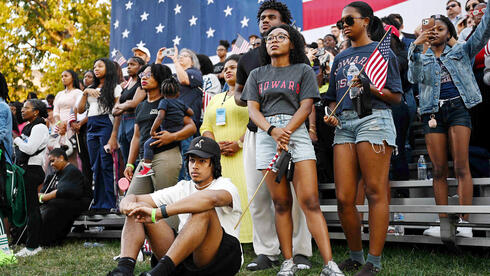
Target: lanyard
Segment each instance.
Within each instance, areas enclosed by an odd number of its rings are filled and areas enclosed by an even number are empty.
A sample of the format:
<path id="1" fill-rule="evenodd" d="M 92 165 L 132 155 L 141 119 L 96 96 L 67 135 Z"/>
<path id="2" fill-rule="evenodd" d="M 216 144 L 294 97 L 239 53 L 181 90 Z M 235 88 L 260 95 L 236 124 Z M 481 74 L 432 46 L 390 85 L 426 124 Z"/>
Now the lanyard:
<path id="1" fill-rule="evenodd" d="M 229 97 L 228 96 L 228 91 L 223 93 L 225 93 L 225 95 L 221 104 L 222 107 L 223 105 Z"/>

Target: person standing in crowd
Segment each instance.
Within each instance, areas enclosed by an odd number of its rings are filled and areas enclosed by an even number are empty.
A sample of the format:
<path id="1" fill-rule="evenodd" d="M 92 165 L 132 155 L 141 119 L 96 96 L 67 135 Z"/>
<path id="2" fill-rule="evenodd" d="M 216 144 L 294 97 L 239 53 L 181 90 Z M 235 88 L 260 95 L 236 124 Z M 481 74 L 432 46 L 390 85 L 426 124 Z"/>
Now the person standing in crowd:
<path id="1" fill-rule="evenodd" d="M 226 59 L 224 67 L 224 76 L 229 88 L 230 89 L 216 96 L 211 100 L 205 113 L 203 123 L 200 130 L 203 136 L 209 137 L 218 142 L 221 150 L 221 159 L 223 171 L 223 176 L 231 179 L 233 184 L 237 186 L 240 196 L 242 209 L 246 208 L 248 200 L 243 164 L 243 140 L 247 124 L 249 120 L 247 108 L 236 105 L 233 95 L 235 86 L 237 65 L 240 58 L 238 55 L 232 55 Z M 248 243 L 252 242 L 252 223 L 250 215 L 246 215 L 241 222 L 240 231 L 240 243 Z"/>
<path id="2" fill-rule="evenodd" d="M 275 228 L 274 221 L 274 208 L 269 191 L 266 187 L 262 187 L 258 192 L 250 207 L 250 211 L 253 223 L 253 242 L 254 250 L 257 256 L 252 262 L 247 265 L 247 270 L 261 270 L 266 269 L 278 264 L 278 259 L 277 255 L 280 254 L 279 243 L 276 231 L 270 231 Z M 298 269 L 309 269 L 312 263 L 306 258 L 312 255 L 311 242 L 311 236 L 306 225 L 306 221 L 303 213 L 297 204 L 297 200 L 293 192 L 293 217 L 294 221 L 293 242 L 294 263 L 298 265 Z M 247 192 L 250 199 L 253 195 L 262 177 L 260 171 L 256 170 L 256 153 L 255 148 L 257 127 L 250 119 L 244 139 L 244 166 L 247 185 Z M 286 5 L 277 1 L 273 0 L 271 1 L 266 1 L 260 6 L 257 14 L 257 18 L 259 22 L 259 29 L 263 35 L 266 32 L 273 26 L 277 26 L 283 24 L 290 24 L 292 20 L 290 11 Z M 239 61 L 237 71 L 237 78 L 234 96 L 237 104 L 243 106 L 248 104 L 240 99 L 241 97 L 243 88 L 251 71 L 260 66 L 260 50 L 257 48 L 246 53 Z"/>
<path id="3" fill-rule="evenodd" d="M 156 275 L 236 275 L 240 269 L 242 258 L 242 252 L 238 237 L 239 229 L 233 229 L 242 212 L 238 192 L 230 180 L 221 176 L 220 149 L 217 143 L 210 138 L 201 136 L 193 139 L 185 156 L 186 166 L 193 181 L 181 181 L 172 187 L 144 195 L 130 195 L 124 198 L 120 208 L 121 212 L 127 216 L 124 226 L 121 239 L 121 252 L 117 267 L 111 271 L 108 275 L 128 276 L 133 274 L 139 249 L 143 244 L 146 235 L 149 239 L 154 256 L 159 259 L 150 270 L 141 274 L 145 276 Z M 177 229 L 161 220 L 170 216 L 178 216 L 180 223 Z"/>
<path id="4" fill-rule="evenodd" d="M 217 48 L 216 53 L 219 59 L 218 63 L 214 64 L 213 72 L 218 78 L 221 84 L 222 87 L 225 83 L 223 69 L 225 59 L 227 58 L 227 54 L 229 47 L 230 46 L 228 41 L 226 40 L 220 40 Z"/>
<path id="5" fill-rule="evenodd" d="M 450 20 L 452 24 L 453 24 L 455 28 L 459 20 L 461 20 L 463 17 L 461 8 L 461 4 L 459 1 L 453 0 L 448 0 L 446 4 L 446 10 L 447 16 Z"/>
<path id="6" fill-rule="evenodd" d="M 21 133 L 23 128 L 27 123 L 27 121 L 23 120 L 21 113 L 21 110 L 23 106 L 23 104 L 17 101 L 12 101 L 8 103 L 8 104 L 12 112 L 13 118 L 13 130 L 15 134 L 20 136 L 20 132 Z"/>
<path id="7" fill-rule="evenodd" d="M 7 103 L 9 101 L 8 88 L 6 80 L 3 74 L 0 72 L 0 122 L 2 122 L 0 125 L 0 145 L 5 152 L 1 153 L 5 156 L 5 159 L 8 164 L 12 164 L 13 160 L 13 151 L 12 153 L 13 145 L 12 137 L 13 121 L 13 114 L 10 108 Z"/>
<path id="8" fill-rule="evenodd" d="M 338 51 L 338 46 L 337 48 L 338 43 L 337 38 L 332 34 L 326 34 L 324 38 L 325 44 L 324 42 L 325 46 L 326 49 L 330 49 L 330 51 L 332 51 L 331 49 L 335 50 L 336 51 L 334 54 L 335 56 Z"/>
<path id="9" fill-rule="evenodd" d="M 337 42 L 338 42 L 337 46 L 340 47 L 340 43 L 343 41 L 341 36 L 341 32 L 339 28 L 336 25 L 332 25 L 330 29 L 330 33 L 335 36 Z"/>
<path id="10" fill-rule="evenodd" d="M 130 78 L 124 86 L 120 98 L 114 107 L 113 116 L 121 116 L 118 128 L 119 131 L 118 136 L 118 140 L 125 164 L 127 162 L 129 153 L 130 143 L 133 136 L 135 115 L 134 111 L 136 107 L 145 97 L 145 93 L 137 93 L 140 87 L 138 80 L 138 72 L 145 63 L 144 60 L 135 56 L 128 60 L 128 64 L 127 71 Z"/>
<path id="11" fill-rule="evenodd" d="M 458 37 L 458 42 L 465 42 L 472 33 L 476 27 L 479 23 L 482 17 L 484 12 L 479 12 L 476 8 L 478 4 L 485 4 L 485 0 L 467 0 L 465 5 L 465 9 L 468 14 L 467 13 L 468 18 L 472 20 L 473 24 L 470 25 L 461 31 Z M 472 13 L 477 10 L 476 14 Z"/>
<path id="12" fill-rule="evenodd" d="M 141 46 L 137 46 L 132 48 L 133 55 L 140 58 L 147 64 L 150 62 L 151 56 L 150 51 L 145 47 Z"/>
<path id="13" fill-rule="evenodd" d="M 200 120 L 202 122 L 206 108 L 212 98 L 216 95 L 220 93 L 222 89 L 221 84 L 217 76 L 213 72 L 213 65 L 209 57 L 203 54 L 198 54 L 197 57 L 201 66 L 200 65 L 200 70 L 202 74 L 203 78 L 203 85 L 202 89 L 203 95 L 203 103 L 201 116 Z"/>
<path id="14" fill-rule="evenodd" d="M 343 275 L 333 260 L 327 225 L 320 209 L 318 190 L 315 153 L 308 132 L 304 123 L 311 111 L 314 102 L 320 100 L 315 74 L 312 68 L 304 63 L 304 43 L 300 33 L 290 25 L 281 25 L 270 29 L 265 34 L 264 42 L 260 49 L 263 66 L 256 69 L 251 72 L 243 91 L 241 99 L 247 102 L 250 118 L 258 127 L 256 149 L 256 168 L 265 175 L 270 161 L 276 155 L 276 150 L 287 151 L 291 154 L 291 160 L 294 164 L 294 174 L 292 181 L 299 204 L 306 217 L 308 228 L 317 244 L 324 263 L 322 275 Z M 266 182 L 275 206 L 275 216 L 276 228 L 282 253 L 285 259 L 277 275 L 294 275 L 297 267 L 293 260 L 292 247 L 292 238 L 293 226 L 291 209 L 292 205 L 292 199 L 291 190 L 286 175 L 281 176 L 279 184 L 275 181 L 277 174 L 273 173 L 266 176 Z"/>
<path id="15" fill-rule="evenodd" d="M 388 178 L 391 154 L 396 146 L 395 140 L 396 134 L 390 105 L 399 103 L 403 92 L 396 57 L 390 50 L 387 73 L 387 80 L 384 88 L 380 92 L 365 76 L 362 82 L 360 77 L 355 77 L 352 86 L 359 89 L 366 87 L 367 91 L 363 91 L 372 104 L 372 114 L 363 116 L 354 106 L 353 101 L 349 95 L 340 103 L 336 114 L 339 119 L 331 114 L 325 115 L 325 122 L 329 125 L 336 126 L 334 141 L 334 167 L 336 194 L 339 208 L 338 213 L 347 241 L 350 252 L 350 257 L 338 265 L 344 271 L 355 271 L 362 268 L 356 275 L 376 275 L 381 269 L 381 256 L 385 241 L 389 222 L 389 185 Z M 356 66 L 358 71 L 364 65 L 378 44 L 375 40 L 380 40 L 385 32 L 380 19 L 374 16 L 372 8 L 366 3 L 361 1 L 356 1 L 345 6 L 342 12 L 342 17 L 338 24 L 343 31 L 344 36 L 351 41 L 352 47 L 348 48 L 337 55 L 332 66 L 329 90 L 324 95 L 332 111 L 348 89 L 347 72 L 351 66 Z M 365 262 L 361 236 L 361 222 L 355 203 L 358 190 L 359 174 L 364 184 L 369 206 L 369 251 Z M 356 96 L 355 100 L 361 101 L 361 96 Z"/>
<path id="16" fill-rule="evenodd" d="M 43 169 L 43 165 L 44 157 L 49 136 L 49 131 L 45 123 L 44 117 L 47 117 L 46 108 L 45 104 L 41 100 L 35 99 L 29 99 L 24 104 L 22 111 L 22 116 L 28 123 L 23 129 L 20 137 L 16 137 L 13 142 L 18 148 L 16 159 L 17 164 L 25 169 L 24 177 L 26 208 L 27 206 L 27 223 L 26 228 L 27 239 L 25 245 L 15 256 L 24 257 L 34 255 L 41 251 L 40 243 L 41 217 L 39 208 L 38 193 L 38 186 L 42 184 L 45 176 Z"/>
<path id="17" fill-rule="evenodd" d="M 136 115 L 133 138 L 132 137 L 128 160 L 124 173 L 125 177 L 131 182 L 127 194 L 139 195 L 154 192 L 175 185 L 177 182 L 182 163 L 179 147 L 179 142 L 192 136 L 196 131 L 195 125 L 190 117 L 184 117 L 184 126 L 181 130 L 172 133 L 167 131 L 158 132 L 154 138 L 158 140 L 150 145 L 154 147 L 154 156 L 152 161 L 152 165 L 155 175 L 151 177 L 133 177 L 133 174 L 140 171 L 143 165 L 142 157 L 143 157 L 144 144 L 151 136 L 150 130 L 158 114 L 158 106 L 162 97 L 161 90 L 162 83 L 167 79 L 172 77 L 172 73 L 169 67 L 161 64 L 144 65 L 139 76 L 141 82 L 141 86 L 147 94 L 146 100 L 142 101 L 135 110 Z M 177 222 L 174 218 L 166 222 L 173 226 L 177 226 Z M 139 156 L 140 163 L 135 167 L 135 163 Z"/>
<path id="18" fill-rule="evenodd" d="M 48 158 L 50 164 L 56 172 L 54 174 L 47 176 L 42 189 L 38 195 L 40 205 L 41 220 L 42 222 L 40 230 L 40 244 L 44 246 L 60 245 L 70 231 L 74 221 L 82 211 L 87 210 L 91 201 L 91 186 L 89 186 L 82 174 L 75 166 L 69 163 L 65 151 L 60 148 L 55 148 L 49 153 Z"/>
<path id="19" fill-rule="evenodd" d="M 71 145 L 68 141 L 75 133 L 70 127 L 71 115 L 76 112 L 77 108 L 76 103 L 77 99 L 82 96 L 83 93 L 80 89 L 77 73 L 72 70 L 64 70 L 61 76 L 63 85 L 64 85 L 65 89 L 57 93 L 54 101 L 53 110 L 53 115 L 55 123 L 57 126 L 61 144 L 71 146 Z M 74 151 L 70 157 L 69 162 L 78 167 L 77 155 Z"/>
<path id="20" fill-rule="evenodd" d="M 254 251 L 257 256 L 252 262 L 247 265 L 247 270 L 264 270 L 278 264 L 278 255 L 280 254 L 279 241 L 275 230 L 274 217 L 274 208 L 268 188 L 263 186 L 258 191 L 254 200 L 250 205 L 250 209 L 253 225 L 253 243 Z M 312 263 L 306 258 L 312 256 L 311 235 L 306 225 L 306 221 L 303 213 L 299 207 L 297 200 L 293 192 L 293 219 L 294 223 L 293 234 L 293 247 L 294 263 L 301 269 L 309 269 Z M 262 178 L 262 174 L 256 168 L 256 138 L 257 126 L 250 120 L 245 133 L 243 150 L 244 160 L 245 179 L 247 184 L 247 188 L 248 198 L 251 198 L 256 190 Z M 258 10 L 257 17 L 261 34 L 265 33 L 273 26 L 278 26 L 284 24 L 291 24 L 292 20 L 290 11 L 284 3 L 274 0 L 270 0 L 262 3 Z M 260 49 L 258 48 L 248 52 L 242 57 L 238 63 L 237 73 L 234 96 L 236 104 L 244 107 L 248 104 L 241 100 L 242 90 L 251 71 L 261 66 L 260 55 Z"/>
<path id="21" fill-rule="evenodd" d="M 53 106 L 55 98 L 55 95 L 51 94 L 47 94 L 49 95 L 46 95 L 45 100 L 45 104 L 46 102 L 47 107 Z"/>
<path id="22" fill-rule="evenodd" d="M 179 51 L 175 45 L 174 47 L 174 54 L 170 57 L 174 63 L 177 79 L 181 85 L 180 98 L 183 102 L 193 110 L 194 114 L 193 118 L 196 128 L 200 126 L 203 92 L 202 94 L 203 79 L 202 74 L 200 71 L 200 64 L 196 55 L 193 51 L 185 48 Z M 185 151 L 186 152 L 192 137 L 189 137 L 188 139 L 181 141 L 181 149 L 182 157 Z M 186 179 L 190 179 L 183 165 L 179 176 L 179 180 Z M 161 63 L 164 57 L 163 52 L 166 48 L 161 48 L 158 53 L 156 63 Z"/>
<path id="23" fill-rule="evenodd" d="M 78 105 L 78 112 L 84 112 L 88 109 L 87 136 L 87 142 L 89 153 L 90 161 L 93 173 L 94 189 L 94 201 L 91 208 L 97 211 L 102 210 L 106 211 L 116 207 L 116 200 L 114 188 L 114 177 L 112 152 L 117 149 L 117 128 L 113 128 L 113 119 L 111 113 L 112 109 L 120 96 L 122 89 L 117 83 L 117 72 L 113 61 L 106 58 L 96 59 L 94 66 L 94 73 L 95 77 L 94 82 L 90 87 L 85 89 Z M 117 116 L 115 120 L 119 119 Z"/>
<path id="24" fill-rule="evenodd" d="M 448 144 L 453 160 L 455 177 L 458 181 L 458 198 L 460 205 L 471 205 L 473 197 L 473 183 L 469 165 L 469 145 L 472 128 L 470 110 L 482 101 L 482 96 L 475 75 L 471 74 L 472 68 L 472 61 L 490 39 L 490 15 L 486 12 L 481 21 L 465 43 L 458 43 L 452 47 L 448 45 L 448 40 L 456 37 L 456 32 L 453 26 L 446 17 L 437 15 L 431 17 L 435 19 L 435 27 L 422 32 L 415 42 L 411 45 L 409 55 L 409 75 L 410 81 L 419 83 L 421 87 L 420 106 L 428 152 L 433 165 L 433 185 L 436 205 L 448 205 L 448 186 L 447 182 L 448 170 L 447 150 Z M 458 227 L 456 236 L 473 237 L 472 229 L 468 227 Z M 431 227 L 424 232 L 425 235 L 436 236 L 440 237 L 440 227 Z M 432 44 L 425 54 L 422 54 L 423 44 L 428 42 Z M 468 223 L 468 214 L 463 214 L 460 218 L 460 223 Z M 447 217 L 447 214 L 439 214 L 439 217 Z"/>

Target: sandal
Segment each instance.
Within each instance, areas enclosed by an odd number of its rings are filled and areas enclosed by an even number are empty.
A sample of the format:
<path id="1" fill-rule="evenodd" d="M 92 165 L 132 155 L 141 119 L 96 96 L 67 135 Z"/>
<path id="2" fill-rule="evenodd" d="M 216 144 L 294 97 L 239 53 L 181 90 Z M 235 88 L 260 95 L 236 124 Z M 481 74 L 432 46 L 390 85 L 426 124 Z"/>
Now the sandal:
<path id="1" fill-rule="evenodd" d="M 253 261 L 246 266 L 246 269 L 251 271 L 255 271 L 269 269 L 273 267 L 274 266 L 278 266 L 280 262 L 270 260 L 266 255 L 260 254 L 253 260 Z"/>

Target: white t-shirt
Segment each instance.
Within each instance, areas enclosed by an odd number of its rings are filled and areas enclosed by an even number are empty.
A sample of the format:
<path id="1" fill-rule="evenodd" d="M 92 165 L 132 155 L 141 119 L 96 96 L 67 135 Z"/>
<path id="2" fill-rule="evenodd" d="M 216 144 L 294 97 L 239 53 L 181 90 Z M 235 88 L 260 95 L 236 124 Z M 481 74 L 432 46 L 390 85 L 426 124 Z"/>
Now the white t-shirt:
<path id="1" fill-rule="evenodd" d="M 109 114 L 112 112 L 106 112 L 100 108 L 98 102 L 97 98 L 90 96 L 86 99 L 89 105 L 88 112 L 88 117 L 101 115 L 105 114 Z M 116 98 L 120 97 L 121 93 L 122 93 L 122 89 L 120 85 L 116 85 L 115 89 L 114 90 L 114 97 Z M 96 90 L 100 91 L 100 88 L 96 88 Z"/>
<path id="2" fill-rule="evenodd" d="M 225 190 L 231 194 L 233 202 L 233 208 L 228 206 L 214 208 L 216 211 L 221 224 L 225 231 L 227 233 L 239 239 L 239 227 L 235 230 L 233 229 L 241 215 L 242 212 L 240 199 L 238 191 L 236 187 L 229 178 L 220 177 L 212 182 L 213 183 L 204 190 Z M 196 189 L 193 181 L 182 180 L 174 186 L 157 191 L 151 194 L 153 200 L 158 207 L 164 204 L 170 204 L 180 200 L 196 192 L 201 191 Z M 180 232 L 192 214 L 187 213 L 185 214 L 179 214 L 178 216 L 180 220 L 179 229 Z"/>

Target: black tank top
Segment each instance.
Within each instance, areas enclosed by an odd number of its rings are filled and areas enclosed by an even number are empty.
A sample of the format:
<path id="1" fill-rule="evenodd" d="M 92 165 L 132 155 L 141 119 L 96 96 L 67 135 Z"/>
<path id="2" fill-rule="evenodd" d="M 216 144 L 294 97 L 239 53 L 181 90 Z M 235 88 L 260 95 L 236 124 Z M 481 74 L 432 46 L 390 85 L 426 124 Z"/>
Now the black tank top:
<path id="1" fill-rule="evenodd" d="M 119 101 L 121 104 L 127 101 L 132 100 L 135 94 L 138 87 L 137 83 L 130 88 L 126 88 L 123 90 L 119 99 Z M 127 110 L 127 112 L 134 112 L 134 109 L 129 109 L 131 110 Z"/>

